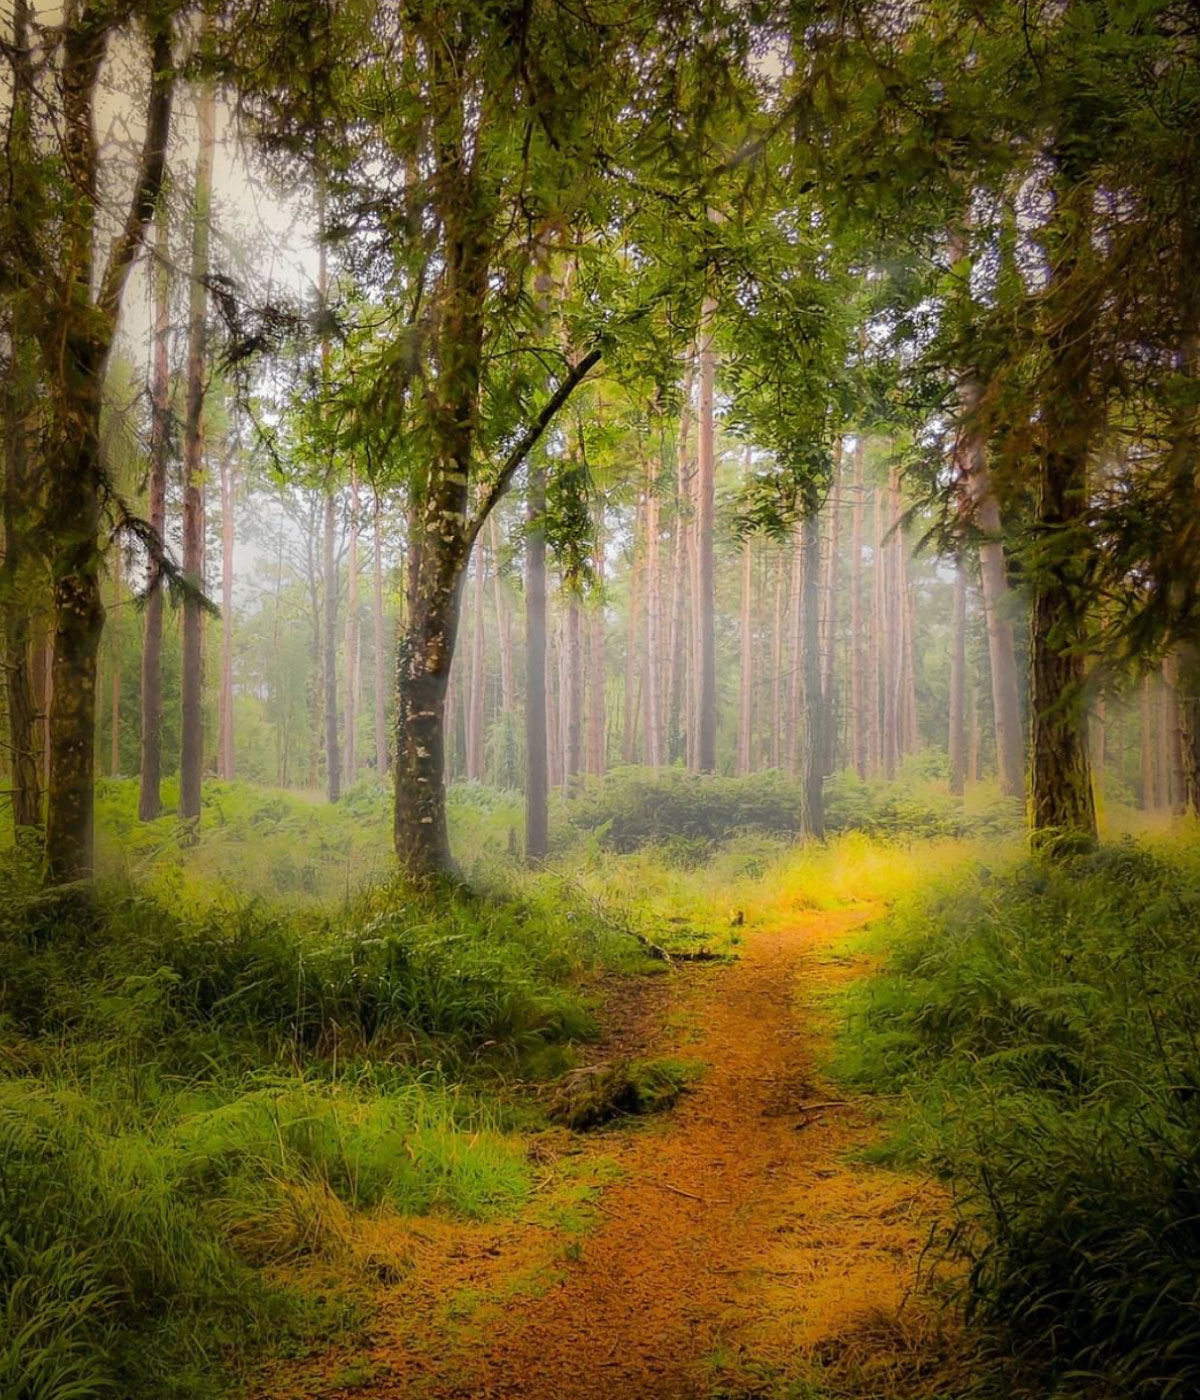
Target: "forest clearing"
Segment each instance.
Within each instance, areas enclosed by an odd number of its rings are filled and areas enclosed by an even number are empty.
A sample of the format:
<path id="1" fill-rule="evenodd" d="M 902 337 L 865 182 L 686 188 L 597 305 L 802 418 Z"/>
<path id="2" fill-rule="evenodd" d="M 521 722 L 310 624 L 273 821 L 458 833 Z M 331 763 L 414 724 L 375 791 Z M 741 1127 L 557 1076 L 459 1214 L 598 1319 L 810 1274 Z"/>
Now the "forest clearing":
<path id="1" fill-rule="evenodd" d="M 517 1400 L 1190 1400 L 1200 1389 L 1200 25 L 1177 0 L 0 0 L 0 1400 Z"/>

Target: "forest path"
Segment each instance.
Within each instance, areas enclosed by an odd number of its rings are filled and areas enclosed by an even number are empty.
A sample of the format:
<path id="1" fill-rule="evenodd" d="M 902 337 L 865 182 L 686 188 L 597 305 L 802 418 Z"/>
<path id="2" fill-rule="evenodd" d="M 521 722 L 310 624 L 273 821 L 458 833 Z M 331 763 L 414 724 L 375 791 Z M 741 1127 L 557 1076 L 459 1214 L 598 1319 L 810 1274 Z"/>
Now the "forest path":
<path id="1" fill-rule="evenodd" d="M 878 911 L 862 908 L 803 916 L 787 930 L 748 932 L 738 961 L 618 984 L 609 1041 L 597 1055 L 644 1053 L 692 1057 L 707 1066 L 696 1087 L 665 1115 L 572 1139 L 571 1171 L 579 1180 L 608 1178 L 589 1208 L 592 1228 L 574 1232 L 561 1208 L 492 1226 L 412 1221 L 406 1275 L 385 1293 L 368 1350 L 326 1360 L 320 1394 L 384 1400 L 679 1400 L 782 1395 L 789 1380 L 820 1381 L 839 1397 L 936 1395 L 945 1353 L 933 1308 L 914 1291 L 921 1252 L 946 1203 L 934 1185 L 846 1160 L 876 1134 L 869 1114 L 852 1102 L 810 1110 L 840 1096 L 821 1083 L 817 1067 L 829 1036 L 828 992 L 869 968 L 869 959 L 840 950 L 848 935 Z M 275 1397 L 306 1392 L 272 1388 Z"/>

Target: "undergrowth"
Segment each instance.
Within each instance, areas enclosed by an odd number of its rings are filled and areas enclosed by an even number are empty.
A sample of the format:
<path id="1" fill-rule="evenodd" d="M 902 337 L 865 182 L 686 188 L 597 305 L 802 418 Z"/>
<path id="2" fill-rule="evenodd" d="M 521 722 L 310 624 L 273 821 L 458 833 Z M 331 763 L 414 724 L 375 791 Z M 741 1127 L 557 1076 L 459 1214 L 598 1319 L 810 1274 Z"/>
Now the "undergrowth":
<path id="1" fill-rule="evenodd" d="M 885 974 L 856 993 L 835 1070 L 847 1082 L 900 1095 L 903 1106 L 888 1156 L 926 1163 L 953 1182 L 956 1226 L 944 1245 L 962 1263 L 967 1313 L 1006 1359 L 1004 1395 L 1084 1392 L 1135 1397 L 1184 1397 L 1200 1392 L 1200 991 L 1200 850 L 1191 832 L 1152 849 L 1126 842 L 1061 865 L 1027 860 L 961 872 L 901 907 L 878 936 L 894 948 Z"/>
<path id="2" fill-rule="evenodd" d="M 219 828 L 136 882 L 125 876 L 40 894 L 33 871 L 11 853 L 0 865 L 0 1390 L 6 1400 L 69 1400 L 100 1395 L 194 1397 L 221 1395 L 260 1349 L 305 1345 L 351 1316 L 357 1239 L 372 1216 L 441 1213 L 475 1219 L 515 1210 L 529 1199 L 533 1181 L 520 1128 L 541 1118 L 537 1103 L 508 1086 L 571 1064 L 570 1044 L 594 1032 L 586 982 L 597 968 L 639 966 L 642 949 L 593 902 L 549 875 L 485 892 L 418 893 L 393 880 L 332 904 L 287 904 L 211 886 L 200 874 L 227 840 Z M 242 821 L 274 823 L 276 849 L 312 854 L 288 824 L 305 822 L 302 804 L 265 795 L 257 807 L 244 792 Z M 282 1264 L 337 1259 L 351 1287 L 318 1300 L 276 1274 Z"/>

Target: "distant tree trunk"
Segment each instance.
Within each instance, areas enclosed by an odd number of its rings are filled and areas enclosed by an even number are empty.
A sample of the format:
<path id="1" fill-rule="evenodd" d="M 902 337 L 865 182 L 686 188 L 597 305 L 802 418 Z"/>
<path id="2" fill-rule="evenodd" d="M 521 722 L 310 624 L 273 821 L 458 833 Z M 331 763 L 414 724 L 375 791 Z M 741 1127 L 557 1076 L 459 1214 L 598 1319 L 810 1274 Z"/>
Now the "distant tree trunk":
<path id="1" fill-rule="evenodd" d="M 1097 794 L 1102 795 L 1105 788 L 1107 753 L 1106 699 L 1102 692 L 1096 698 L 1094 709 L 1094 721 L 1091 727 L 1093 783 Z"/>
<path id="2" fill-rule="evenodd" d="M 500 541 L 495 516 L 491 515 L 488 520 L 492 565 L 493 591 L 500 664 L 501 698 L 504 713 L 508 715 L 513 712 L 516 701 L 514 677 L 512 636 L 510 615 L 505 599 L 500 567 Z"/>
<path id="3" fill-rule="evenodd" d="M 868 729 L 869 767 L 872 774 L 883 770 L 885 745 L 882 702 L 887 686 L 886 651 L 886 577 L 883 522 L 884 500 L 882 490 L 872 489 L 872 584 L 873 606 L 871 610 L 870 643 L 868 654 Z"/>
<path id="4" fill-rule="evenodd" d="M 206 331 L 215 111 L 215 93 L 211 84 L 204 85 L 197 106 L 199 145 L 196 165 L 190 290 L 186 406 L 184 426 L 184 495 L 183 568 L 197 590 L 203 586 L 205 531 L 204 506 L 204 433 L 203 414 L 206 391 Z M 190 596 L 183 604 L 181 749 L 180 766 L 180 816 L 193 835 L 200 819 L 203 758 L 203 613 L 197 596 Z"/>
<path id="5" fill-rule="evenodd" d="M 382 501 L 377 491 L 374 502 L 373 521 L 374 532 L 373 553 L 374 688 L 374 707 L 376 762 L 377 771 L 382 775 L 388 768 L 386 697 L 384 656 L 385 646 L 385 632 L 382 545 Z"/>
<path id="6" fill-rule="evenodd" d="M 322 670 L 323 637 L 322 602 L 321 525 L 322 499 L 314 496 L 310 500 L 307 527 L 305 533 L 306 575 L 309 597 L 310 626 L 307 695 L 309 718 L 309 737 L 307 787 L 314 792 L 320 787 L 320 763 L 323 744 L 323 693 Z"/>
<path id="7" fill-rule="evenodd" d="M 819 516 L 815 496 L 809 502 L 801 522 L 802 615 L 801 638 L 801 668 L 805 722 L 802 770 L 802 794 L 801 827 L 806 834 L 817 839 L 824 839 L 823 785 L 825 765 L 825 733 L 826 713 L 821 671 L 820 602 L 821 561 Z"/>
<path id="8" fill-rule="evenodd" d="M 640 694 L 637 679 L 639 664 L 639 641 L 641 634 L 642 535 L 643 499 L 639 496 L 635 514 L 633 543 L 630 568 L 630 600 L 626 642 L 626 658 L 624 684 L 624 724 L 622 746 L 622 759 L 626 765 L 638 760 L 638 709 Z"/>
<path id="9" fill-rule="evenodd" d="M 563 765 L 565 741 L 565 694 L 564 659 L 565 655 L 563 619 L 558 609 L 552 607 L 552 621 L 549 629 L 550 639 L 550 653 L 548 661 L 548 711 L 550 718 L 548 738 L 549 782 L 551 790 L 563 784 Z"/>
<path id="10" fill-rule="evenodd" d="M 645 690 L 646 702 L 646 763 L 652 767 L 660 766 L 665 762 L 662 732 L 662 709 L 660 692 L 661 642 L 661 580 L 659 562 L 660 515 L 657 488 L 648 464 L 644 463 L 646 474 L 645 516 L 646 560 Z"/>
<path id="11" fill-rule="evenodd" d="M 526 548 L 526 826 L 525 855 L 529 862 L 544 860 L 548 852 L 548 794 L 549 790 L 547 726 L 546 663 L 547 641 L 545 509 L 546 505 L 546 476 L 544 467 L 538 466 L 530 470 Z"/>
<path id="12" fill-rule="evenodd" d="M 784 714 L 783 695 L 784 637 L 786 618 L 784 606 L 785 590 L 785 565 L 783 552 L 779 552 L 775 560 L 773 624 L 772 635 L 772 730 L 770 738 L 771 766 L 778 770 L 783 761 L 782 735 Z"/>
<path id="13" fill-rule="evenodd" d="M 606 766 L 606 633 L 603 596 L 605 572 L 605 530 L 604 509 L 601 503 L 597 525 L 594 570 L 599 595 L 593 600 L 589 618 L 587 771 L 591 776 L 603 776 Z"/>
<path id="14" fill-rule="evenodd" d="M 1181 756 L 1182 776 L 1182 803 L 1184 811 L 1194 817 L 1200 817 L 1200 647 L 1189 641 L 1179 648 Z"/>
<path id="15" fill-rule="evenodd" d="M 838 590 L 837 569 L 840 540 L 841 487 L 843 443 L 839 435 L 834 445 L 832 488 L 828 507 L 829 525 L 829 546 L 825 562 L 823 587 L 824 617 L 822 646 L 823 662 L 822 686 L 825 710 L 824 742 L 825 750 L 823 761 L 826 774 L 835 772 L 837 757 L 837 730 L 836 661 L 838 626 Z"/>
<path id="16" fill-rule="evenodd" d="M 1141 688 L 1141 756 L 1142 788 L 1142 808 L 1148 812 L 1158 806 L 1156 788 L 1156 748 L 1154 740 L 1154 710 L 1151 675 L 1147 673 L 1143 676 Z"/>
<path id="17" fill-rule="evenodd" d="M 485 712 L 485 648 L 484 615 L 486 591 L 486 566 L 483 550 L 480 546 L 476 552 L 474 576 L 470 583 L 472 606 L 472 621 L 470 667 L 468 679 L 466 721 L 466 775 L 469 780 L 478 782 L 483 780 L 485 761 L 484 726 Z"/>
<path id="18" fill-rule="evenodd" d="M 800 772 L 802 767 L 801 733 L 803 717 L 803 635 L 804 620 L 803 599 L 803 522 L 797 522 L 791 534 L 791 601 L 789 613 L 790 650 L 785 665 L 789 672 L 788 699 L 786 726 L 787 769 L 793 773 Z"/>
<path id="19" fill-rule="evenodd" d="M 324 629 L 322 657 L 324 692 L 326 778 L 327 798 L 332 803 L 338 802 L 341 794 L 341 756 L 339 734 L 337 652 L 338 627 L 337 623 L 338 577 L 336 558 L 336 542 L 337 524 L 335 490 L 330 485 L 324 492 L 323 561 Z"/>
<path id="20" fill-rule="evenodd" d="M 359 694 L 359 590 L 358 567 L 359 525 L 359 489 L 357 471 L 352 468 L 350 486 L 348 555 L 347 564 L 347 605 L 344 629 L 344 678 L 345 700 L 344 737 L 344 771 L 346 783 L 353 784 L 357 774 L 357 740 L 356 725 Z"/>
<path id="21" fill-rule="evenodd" d="M 747 775 L 752 771 L 753 705 L 753 639 L 752 622 L 753 554 L 751 537 L 747 535 L 742 543 L 740 642 L 739 711 L 737 769 L 739 775 Z"/>
<path id="22" fill-rule="evenodd" d="M 1002 791 L 1009 797 L 1020 797 L 1024 791 L 1024 765 L 1020 710 L 1020 693 L 1013 627 L 1007 611 L 1009 590 L 1002 540 L 999 506 L 993 491 L 985 438 L 978 422 L 984 389 L 977 372 L 968 368 L 960 375 L 957 386 L 959 410 L 958 453 L 967 493 L 981 537 L 979 551 L 984 612 L 987 632 L 993 704 L 997 769 Z M 967 266 L 966 241 L 956 232 L 951 232 L 950 253 L 952 264 Z"/>
<path id="23" fill-rule="evenodd" d="M 111 654 L 112 660 L 112 674 L 110 680 L 110 776 L 115 777 L 120 775 L 121 698 L 121 671 L 120 638 L 115 629 L 110 629 L 112 640 Z M 116 546 L 113 551 L 112 576 L 112 604 L 114 612 L 121 606 L 122 590 L 120 547 Z"/>
<path id="24" fill-rule="evenodd" d="M 715 571 L 714 538 L 715 483 L 714 422 L 715 356 L 713 347 L 712 324 L 716 308 L 710 297 L 703 307 L 699 360 L 697 507 L 698 604 L 696 612 L 698 626 L 697 647 L 697 727 L 696 768 L 701 772 L 714 772 L 716 765 L 717 704 L 715 640 Z"/>
<path id="25" fill-rule="evenodd" d="M 949 786 L 952 794 L 962 795 L 965 789 L 967 762 L 965 716 L 966 666 L 966 572 L 960 551 L 955 557 L 955 570 L 951 626 L 948 750 L 949 762 Z"/>
<path id="26" fill-rule="evenodd" d="M 1165 727 L 1167 742 L 1167 764 L 1171 811 L 1177 815 L 1186 811 L 1184 767 L 1184 728 L 1182 712 L 1181 661 L 1178 651 L 1174 651 L 1164 660 L 1163 675 L 1165 707 Z"/>
<path id="27" fill-rule="evenodd" d="M 581 609 L 577 581 L 568 579 L 564 625 L 564 670 L 565 674 L 563 782 L 565 787 L 569 787 L 572 779 L 584 770 L 584 673 L 581 628 Z"/>
<path id="28" fill-rule="evenodd" d="M 688 457 L 691 420 L 691 399 L 694 375 L 693 362 L 689 355 L 685 376 L 679 439 L 671 570 L 672 584 L 671 607 L 667 645 L 669 664 L 667 707 L 667 759 L 673 763 L 684 751 L 685 730 L 690 727 L 686 714 L 688 583 L 691 567 L 688 541 L 690 534 L 688 527 L 692 512 L 691 474 Z"/>
<path id="29" fill-rule="evenodd" d="M 899 492 L 896 471 L 894 467 L 890 475 L 887 499 L 890 539 L 885 547 L 885 557 L 883 562 L 884 594 L 882 644 L 884 685 L 883 708 L 883 765 L 885 777 L 895 778 L 899 753 L 900 703 L 902 679 L 902 613 L 900 591 L 900 533 L 898 527 Z"/>
<path id="30" fill-rule="evenodd" d="M 170 421 L 168 341 L 170 330 L 169 308 L 170 266 L 166 201 L 161 201 L 158 207 L 153 277 L 155 307 L 152 348 L 149 502 L 149 523 L 156 539 L 161 542 L 165 534 L 166 512 L 166 484 Z M 143 821 L 155 820 L 161 813 L 162 709 L 162 683 L 163 585 L 159 560 L 152 556 L 148 566 L 141 676 L 141 743 L 138 817 Z"/>
<path id="31" fill-rule="evenodd" d="M 979 713 L 979 687 L 977 678 L 973 677 L 969 687 L 969 717 L 968 721 L 969 741 L 967 779 L 970 784 L 978 782 L 980 765 L 981 729 Z"/>
<path id="32" fill-rule="evenodd" d="M 864 468 L 864 437 L 859 431 L 855 441 L 851 532 L 850 589 L 850 739 L 851 759 L 859 778 L 865 778 L 867 770 L 867 750 L 864 708 L 864 677 L 862 629 L 863 577 L 862 552 L 863 548 Z"/>
<path id="33" fill-rule="evenodd" d="M 222 622 L 221 679 L 219 713 L 219 775 L 226 782 L 234 778 L 233 667 L 233 594 L 235 527 L 234 515 L 235 465 L 231 453 L 222 455 L 220 470 L 220 482 L 222 525 Z"/>

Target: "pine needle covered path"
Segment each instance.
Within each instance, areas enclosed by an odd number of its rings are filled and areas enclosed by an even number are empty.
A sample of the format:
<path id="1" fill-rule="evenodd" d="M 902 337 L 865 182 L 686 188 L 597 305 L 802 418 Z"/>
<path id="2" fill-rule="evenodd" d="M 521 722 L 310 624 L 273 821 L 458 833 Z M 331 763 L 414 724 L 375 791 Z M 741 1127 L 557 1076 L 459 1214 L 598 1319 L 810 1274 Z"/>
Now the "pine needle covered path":
<path id="1" fill-rule="evenodd" d="M 595 1201 L 596 1227 L 580 1235 L 528 1219 L 477 1227 L 425 1220 L 412 1224 L 410 1265 L 401 1281 L 387 1290 L 367 1353 L 327 1359 L 320 1394 L 381 1400 L 698 1400 L 775 1395 L 790 1377 L 824 1381 L 837 1396 L 936 1395 L 945 1357 L 935 1312 L 917 1291 L 918 1260 L 946 1204 L 936 1186 L 847 1160 L 875 1132 L 868 1114 L 821 1083 L 816 1069 L 829 1028 L 821 1002 L 838 983 L 867 969 L 868 959 L 839 952 L 839 944 L 876 911 L 862 908 L 810 915 L 785 930 L 754 932 L 733 964 L 685 969 L 637 984 L 611 1032 L 617 1051 L 687 1055 L 708 1067 L 695 1088 L 665 1117 L 579 1139 L 584 1154 L 618 1167 Z M 305 1392 L 277 1384 L 265 1393 L 281 1397 Z"/>

